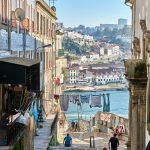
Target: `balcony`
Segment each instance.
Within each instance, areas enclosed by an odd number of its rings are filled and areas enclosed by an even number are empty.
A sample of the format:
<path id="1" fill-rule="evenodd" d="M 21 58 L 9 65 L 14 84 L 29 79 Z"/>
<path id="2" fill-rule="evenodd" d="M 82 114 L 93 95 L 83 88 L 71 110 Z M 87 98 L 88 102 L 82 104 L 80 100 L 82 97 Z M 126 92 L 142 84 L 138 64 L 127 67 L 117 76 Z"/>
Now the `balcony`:
<path id="1" fill-rule="evenodd" d="M 143 60 L 139 60 L 135 59 L 137 60 L 126 60 L 124 61 L 125 69 L 125 75 L 128 80 L 136 80 L 147 79 L 147 71 L 146 62 Z"/>

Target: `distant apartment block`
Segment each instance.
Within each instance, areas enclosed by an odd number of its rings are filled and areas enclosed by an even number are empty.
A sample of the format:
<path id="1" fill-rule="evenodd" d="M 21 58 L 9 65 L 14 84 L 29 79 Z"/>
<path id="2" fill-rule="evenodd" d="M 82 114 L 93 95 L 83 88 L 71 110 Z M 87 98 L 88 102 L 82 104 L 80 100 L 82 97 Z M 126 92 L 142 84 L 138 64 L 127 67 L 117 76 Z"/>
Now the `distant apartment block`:
<path id="1" fill-rule="evenodd" d="M 114 29 L 118 29 L 118 24 L 100 24 L 100 30 L 103 31 L 104 29 L 108 29 L 112 31 Z"/>
<path id="2" fill-rule="evenodd" d="M 124 28 L 127 24 L 128 19 L 127 21 L 127 19 L 119 18 L 118 21 L 118 28 L 120 29 Z"/>
<path id="3" fill-rule="evenodd" d="M 81 56 L 80 62 L 83 63 L 89 63 L 98 62 L 100 58 L 99 54 L 95 53 L 93 53 L 93 54 Z"/>
<path id="4" fill-rule="evenodd" d="M 118 24 L 100 24 L 100 30 L 102 30 L 102 31 L 107 28 L 107 29 L 111 30 L 116 29 L 121 29 L 125 27 L 126 25 L 127 27 L 127 19 L 121 18 L 118 19 Z"/>
<path id="5" fill-rule="evenodd" d="M 105 56 L 109 56 L 118 55 L 119 57 L 120 53 L 120 49 L 118 45 L 110 44 L 111 45 L 107 45 L 104 47 L 100 48 L 100 55 Z"/>
<path id="6" fill-rule="evenodd" d="M 76 84 L 78 80 L 79 70 L 79 65 L 77 64 L 73 64 L 72 66 L 68 66 L 67 69 L 67 83 L 72 84 Z"/>

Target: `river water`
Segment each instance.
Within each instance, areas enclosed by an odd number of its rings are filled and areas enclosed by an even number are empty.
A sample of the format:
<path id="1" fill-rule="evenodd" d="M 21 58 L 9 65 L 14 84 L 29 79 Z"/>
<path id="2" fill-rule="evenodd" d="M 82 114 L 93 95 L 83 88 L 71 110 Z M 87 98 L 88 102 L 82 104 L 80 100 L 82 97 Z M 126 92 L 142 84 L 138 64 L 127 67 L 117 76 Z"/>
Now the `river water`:
<path id="1" fill-rule="evenodd" d="M 127 91 L 101 91 L 99 92 L 65 92 L 65 94 L 104 94 L 102 93 L 106 94 L 109 93 L 110 95 L 110 112 L 123 117 L 128 118 L 128 108 L 129 96 L 129 92 Z M 78 116 L 81 117 L 81 115 L 83 119 L 88 120 L 88 119 L 96 114 L 96 112 L 104 110 L 103 109 L 102 107 L 100 108 L 94 107 L 96 108 L 90 108 L 89 104 L 83 104 L 81 110 L 76 104 L 70 103 L 69 102 L 69 106 L 68 111 L 65 112 L 67 119 L 69 122 L 73 120 L 76 121 L 78 120 Z M 102 104 L 103 106 L 103 98 L 102 100 Z"/>

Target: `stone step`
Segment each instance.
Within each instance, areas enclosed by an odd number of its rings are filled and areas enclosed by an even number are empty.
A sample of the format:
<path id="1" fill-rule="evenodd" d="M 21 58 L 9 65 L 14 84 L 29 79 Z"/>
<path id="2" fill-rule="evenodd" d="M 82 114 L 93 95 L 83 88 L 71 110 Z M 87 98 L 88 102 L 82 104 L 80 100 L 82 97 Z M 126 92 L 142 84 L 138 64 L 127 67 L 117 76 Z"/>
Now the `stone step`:
<path id="1" fill-rule="evenodd" d="M 71 147 L 70 148 L 64 147 L 51 147 L 51 150 L 96 150 L 96 148 L 85 148 Z"/>
<path id="2" fill-rule="evenodd" d="M 10 150 L 12 148 L 9 146 L 0 146 L 0 150 Z"/>

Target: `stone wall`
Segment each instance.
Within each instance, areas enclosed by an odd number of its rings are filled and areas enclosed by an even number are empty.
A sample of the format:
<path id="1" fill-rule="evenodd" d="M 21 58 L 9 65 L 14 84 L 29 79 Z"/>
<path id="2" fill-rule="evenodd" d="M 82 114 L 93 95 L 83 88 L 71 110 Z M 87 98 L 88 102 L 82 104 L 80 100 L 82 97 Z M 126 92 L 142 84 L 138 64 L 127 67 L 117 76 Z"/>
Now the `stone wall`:
<path id="1" fill-rule="evenodd" d="M 91 125 L 94 126 L 95 126 L 100 130 L 98 131 L 105 132 L 115 132 L 115 129 L 120 127 L 120 126 L 124 128 L 121 131 L 120 129 L 121 133 L 128 135 L 128 119 L 117 115 L 111 113 L 97 112 L 95 116 L 95 124 Z M 92 119 L 91 117 L 91 122 L 94 122 L 92 121 L 94 117 Z"/>

